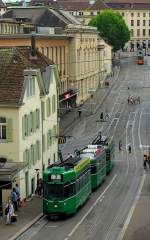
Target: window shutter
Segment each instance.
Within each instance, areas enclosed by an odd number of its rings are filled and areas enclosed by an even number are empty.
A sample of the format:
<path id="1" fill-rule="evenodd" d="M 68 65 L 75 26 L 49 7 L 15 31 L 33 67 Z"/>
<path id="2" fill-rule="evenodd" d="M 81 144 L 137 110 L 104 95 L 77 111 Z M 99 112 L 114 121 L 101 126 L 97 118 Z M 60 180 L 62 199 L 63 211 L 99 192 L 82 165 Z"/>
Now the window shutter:
<path id="1" fill-rule="evenodd" d="M 13 140 L 13 128 L 12 119 L 8 118 L 6 120 L 6 138 L 7 142 L 12 142 Z"/>
<path id="2" fill-rule="evenodd" d="M 45 102 L 43 100 L 41 104 L 42 112 L 42 118 L 44 121 L 45 117 Z"/>
<path id="3" fill-rule="evenodd" d="M 35 164 L 38 159 L 38 147 L 36 143 L 34 146 L 34 162 Z"/>
<path id="4" fill-rule="evenodd" d="M 40 160 L 41 156 L 40 142 L 41 141 L 37 141 L 36 146 L 37 144 L 37 160 Z"/>
<path id="5" fill-rule="evenodd" d="M 30 115 L 31 114 L 27 115 L 27 136 L 29 136 L 31 132 L 31 120 Z"/>
<path id="6" fill-rule="evenodd" d="M 49 106 L 49 115 L 51 115 L 51 100 L 52 99 L 48 98 Z"/>
<path id="7" fill-rule="evenodd" d="M 22 138 L 25 139 L 25 116 L 23 116 L 22 119 Z"/>
<path id="8" fill-rule="evenodd" d="M 52 144 L 52 132 L 53 131 L 49 130 L 49 143 L 50 147 Z"/>
<path id="9" fill-rule="evenodd" d="M 40 128 L 40 113 L 39 109 L 36 109 L 36 128 Z"/>
<path id="10" fill-rule="evenodd" d="M 44 148 L 46 147 L 45 144 L 46 143 L 45 140 L 45 135 L 41 136 L 43 137 L 43 151 L 44 153 L 46 149 Z"/>
<path id="11" fill-rule="evenodd" d="M 35 110 L 32 114 L 33 114 L 32 118 L 33 116 L 33 132 L 37 131 L 36 130 L 37 124 L 36 112 Z"/>
<path id="12" fill-rule="evenodd" d="M 34 165 L 34 159 L 35 161 L 34 157 L 35 153 L 34 155 L 34 147 L 35 146 L 31 145 L 31 164 Z"/>
<path id="13" fill-rule="evenodd" d="M 52 113 L 55 113 L 56 109 L 56 99 L 55 95 L 53 95 L 52 100 Z"/>
<path id="14" fill-rule="evenodd" d="M 49 148 L 50 144 L 49 132 L 48 130 L 47 137 L 47 150 Z"/>
<path id="15" fill-rule="evenodd" d="M 32 159 L 31 148 L 30 146 L 29 153 L 29 168 L 31 168 L 32 164 Z"/>
<path id="16" fill-rule="evenodd" d="M 49 99 L 47 99 L 46 102 L 46 107 L 47 117 L 51 116 L 50 115 L 49 109 L 50 111 L 49 104 Z"/>

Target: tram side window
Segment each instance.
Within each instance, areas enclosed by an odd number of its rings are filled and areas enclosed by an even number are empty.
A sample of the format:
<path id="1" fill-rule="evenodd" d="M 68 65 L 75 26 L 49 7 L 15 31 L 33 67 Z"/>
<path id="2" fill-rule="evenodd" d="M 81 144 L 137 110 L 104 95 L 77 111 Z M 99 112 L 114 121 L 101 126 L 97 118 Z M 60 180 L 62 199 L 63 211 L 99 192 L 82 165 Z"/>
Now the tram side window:
<path id="1" fill-rule="evenodd" d="M 75 183 L 70 183 L 72 184 L 69 184 L 65 186 L 64 187 L 64 197 L 67 198 L 72 196 L 75 195 L 76 191 L 75 190 Z"/>
<path id="2" fill-rule="evenodd" d="M 91 174 L 95 174 L 97 171 L 97 166 L 96 165 L 92 165 L 91 168 Z"/>

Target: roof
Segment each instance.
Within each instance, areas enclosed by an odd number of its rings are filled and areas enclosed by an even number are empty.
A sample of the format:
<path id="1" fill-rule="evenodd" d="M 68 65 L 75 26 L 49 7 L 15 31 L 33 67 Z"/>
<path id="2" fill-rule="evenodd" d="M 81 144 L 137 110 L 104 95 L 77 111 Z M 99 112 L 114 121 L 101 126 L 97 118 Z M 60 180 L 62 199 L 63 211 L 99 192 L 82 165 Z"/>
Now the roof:
<path id="1" fill-rule="evenodd" d="M 105 0 L 105 3 L 110 7 L 114 9 L 120 9 L 124 10 L 123 9 L 144 10 L 150 9 L 150 0 L 110 0 L 112 1 L 108 0 Z"/>
<path id="2" fill-rule="evenodd" d="M 64 10 L 73 11 L 80 11 L 85 10 L 89 8 L 89 3 L 87 2 L 79 2 L 65 1 L 61 1 L 59 4 L 59 6 L 63 8 Z"/>
<path id="3" fill-rule="evenodd" d="M 109 8 L 102 0 L 97 0 L 90 8 L 90 9 L 95 10 L 101 10 Z"/>
<path id="4" fill-rule="evenodd" d="M 0 103 L 11 104 L 17 105 L 21 103 L 20 102 L 22 95 L 24 83 L 24 70 L 29 69 L 40 69 L 41 73 L 44 72 L 46 67 L 54 63 L 51 61 L 39 52 L 37 50 L 36 54 L 36 58 L 31 58 L 31 48 L 29 47 L 9 47 L 3 48 L 5 47 L 1 48 L 0 49 L 0 60 L 1 58 L 0 65 Z"/>
<path id="5" fill-rule="evenodd" d="M 33 6 L 31 7 L 25 7 L 17 8 L 13 8 L 5 13 L 3 16 L 5 18 L 11 18 L 20 20 L 20 22 L 22 18 L 24 22 L 26 18 L 27 19 L 30 20 L 32 24 L 35 24 L 36 26 L 55 27 L 60 27 L 65 28 L 66 25 L 71 24 L 80 24 L 80 22 L 74 17 L 62 10 L 50 8 L 51 7 L 45 7 Z"/>

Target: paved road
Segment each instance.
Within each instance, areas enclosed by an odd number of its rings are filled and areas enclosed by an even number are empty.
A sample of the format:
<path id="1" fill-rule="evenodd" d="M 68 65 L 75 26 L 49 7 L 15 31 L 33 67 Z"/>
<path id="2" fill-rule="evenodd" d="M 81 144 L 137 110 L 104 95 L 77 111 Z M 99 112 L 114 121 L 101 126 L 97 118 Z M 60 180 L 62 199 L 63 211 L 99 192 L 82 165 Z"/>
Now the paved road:
<path id="1" fill-rule="evenodd" d="M 150 96 L 149 92 L 150 84 L 150 72 L 149 68 L 150 58 L 147 57 L 147 63 L 143 66 L 137 66 L 132 58 L 123 60 L 121 66 L 121 71 L 119 77 L 103 105 L 96 114 L 90 116 L 75 127 L 69 134 L 75 136 L 62 147 L 63 153 L 72 152 L 76 148 L 81 147 L 90 142 L 100 129 L 105 134 L 113 134 L 116 140 L 116 156 L 114 162 L 114 166 L 113 170 L 104 183 L 101 188 L 94 192 L 88 201 L 76 215 L 63 221 L 59 220 L 52 221 L 45 218 L 42 219 L 18 239 L 23 240 L 29 239 L 36 240 L 46 239 L 65 240 L 93 240 L 117 240 L 119 235 L 123 228 L 126 219 L 131 208 L 134 206 L 136 197 L 139 193 L 139 189 L 144 176 L 142 166 L 142 156 L 144 151 L 147 151 L 147 147 L 150 141 L 149 127 L 150 117 Z M 133 105 L 127 105 L 127 99 L 128 95 L 137 95 L 141 97 L 141 104 Z M 97 122 L 101 111 L 105 111 L 106 107 L 111 117 L 110 121 L 103 123 Z M 123 150 L 120 154 L 118 151 L 118 143 L 121 138 L 123 145 Z M 129 143 L 132 145 L 132 153 L 128 154 L 127 147 Z"/>

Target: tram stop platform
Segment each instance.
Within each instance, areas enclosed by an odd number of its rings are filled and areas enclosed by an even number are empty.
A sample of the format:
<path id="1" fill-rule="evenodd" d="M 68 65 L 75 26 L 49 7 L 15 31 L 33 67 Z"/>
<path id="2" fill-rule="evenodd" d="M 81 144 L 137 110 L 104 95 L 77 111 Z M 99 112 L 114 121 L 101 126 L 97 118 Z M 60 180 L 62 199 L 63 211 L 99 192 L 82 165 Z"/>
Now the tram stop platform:
<path id="1" fill-rule="evenodd" d="M 33 199 L 29 201 L 26 201 L 23 207 L 19 208 L 20 209 L 16 212 L 14 213 L 18 215 L 17 220 L 18 221 L 9 225 L 6 225 L 5 218 L 4 216 L 1 220 L 0 218 L 0 239 L 3 240 L 14 240 L 18 237 L 31 226 L 40 218 L 43 216 L 42 209 L 42 198 L 38 197 L 33 197 Z"/>
<path id="2" fill-rule="evenodd" d="M 120 237 L 120 239 L 118 240 L 149 240 L 150 238 L 150 171 L 149 168 L 146 172 L 146 174 L 144 182 L 139 198 L 137 199 L 137 203 L 135 204 L 133 214 L 127 226 L 124 226 L 126 229 L 124 236 Z M 129 214 L 129 219 L 130 217 L 130 212 Z"/>

